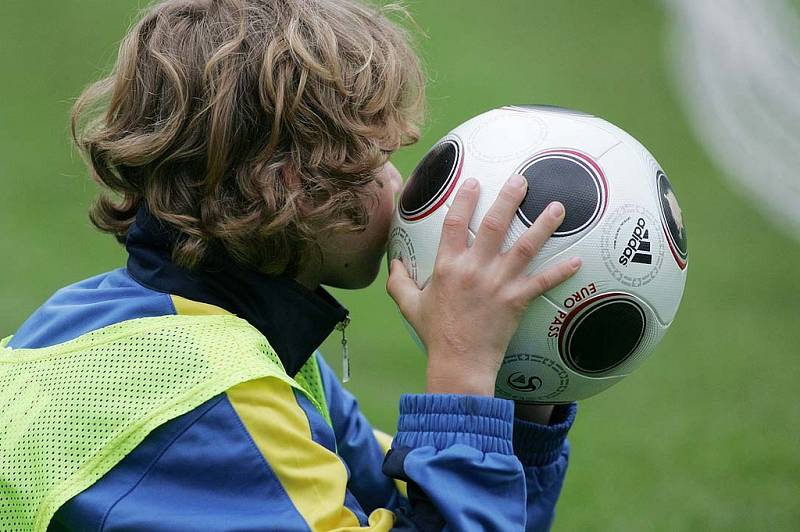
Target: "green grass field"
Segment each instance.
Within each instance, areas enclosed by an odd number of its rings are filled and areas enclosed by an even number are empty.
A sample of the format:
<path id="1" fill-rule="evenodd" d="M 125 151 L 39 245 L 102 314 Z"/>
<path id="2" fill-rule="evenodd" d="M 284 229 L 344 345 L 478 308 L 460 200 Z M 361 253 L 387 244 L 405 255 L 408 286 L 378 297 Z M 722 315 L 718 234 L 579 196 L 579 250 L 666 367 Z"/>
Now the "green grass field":
<path id="1" fill-rule="evenodd" d="M 796 387 L 800 379 L 800 280 L 800 245 L 770 224 L 729 184 L 704 154 L 682 114 L 666 62 L 667 20 L 659 3 L 628 0 L 542 2 L 538 1 L 416 0 L 409 7 L 428 36 L 418 43 L 429 74 L 429 119 L 421 143 L 396 155 L 395 162 L 406 176 L 431 144 L 459 122 L 487 109 L 509 103 L 550 103 L 586 110 L 620 125 L 647 145 L 667 172 L 680 199 L 689 233 L 690 263 L 686 291 L 677 319 L 656 353 L 635 375 L 600 396 L 583 402 L 571 437 L 573 455 L 555 526 L 555 531 L 732 530 L 800 530 L 800 403 Z M 95 232 L 85 214 L 95 190 L 68 139 L 68 117 L 72 100 L 113 62 L 117 44 L 141 2 L 135 0 L 43 2 L 5 0 L 0 18 L 0 171 L 3 198 L 0 215 L 0 331 L 9 334 L 58 287 L 125 264 L 123 251 L 111 238 Z M 358 292 L 335 291 L 354 318 L 349 332 L 353 370 L 352 388 L 373 424 L 393 431 L 399 394 L 424 390 L 424 359 L 406 334 L 396 309 L 384 291 L 384 273 L 371 288 Z M 339 366 L 338 335 L 327 340 L 323 351 L 334 368 Z"/>

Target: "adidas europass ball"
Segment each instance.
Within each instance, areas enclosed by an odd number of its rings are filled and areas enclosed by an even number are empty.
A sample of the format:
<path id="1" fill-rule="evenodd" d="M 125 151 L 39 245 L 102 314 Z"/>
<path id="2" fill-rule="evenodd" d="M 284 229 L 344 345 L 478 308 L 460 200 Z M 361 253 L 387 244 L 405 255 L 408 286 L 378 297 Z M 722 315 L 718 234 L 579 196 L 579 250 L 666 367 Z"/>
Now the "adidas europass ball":
<path id="1" fill-rule="evenodd" d="M 481 195 L 470 225 L 470 242 L 509 175 L 517 173 L 527 177 L 528 191 L 505 238 L 502 251 L 506 251 L 552 200 L 562 202 L 566 210 L 565 219 L 528 267 L 529 274 L 577 254 L 583 261 L 583 266 L 570 280 L 532 301 L 509 345 L 496 382 L 496 395 L 523 403 L 560 403 L 586 398 L 607 389 L 635 370 L 653 351 L 675 317 L 683 292 L 687 271 L 687 236 L 681 209 L 666 174 L 646 148 L 623 130 L 598 117 L 558 107 L 523 105 L 494 109 L 463 123 L 435 144 L 415 169 L 402 191 L 390 236 L 388 259 L 400 258 L 420 289 L 427 284 L 433 269 L 444 217 L 459 187 L 468 176 L 481 181 Z"/>

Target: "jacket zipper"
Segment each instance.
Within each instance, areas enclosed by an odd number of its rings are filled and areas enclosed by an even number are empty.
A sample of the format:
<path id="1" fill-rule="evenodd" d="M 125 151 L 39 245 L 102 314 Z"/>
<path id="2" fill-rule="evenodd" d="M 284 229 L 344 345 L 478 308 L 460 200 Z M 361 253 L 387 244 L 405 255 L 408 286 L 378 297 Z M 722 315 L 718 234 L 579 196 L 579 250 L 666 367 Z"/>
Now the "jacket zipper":
<path id="1" fill-rule="evenodd" d="M 350 363 L 348 346 L 345 329 L 350 322 L 349 316 L 347 316 L 334 327 L 342 333 L 341 343 L 342 347 L 342 382 L 345 383 L 349 382 L 351 374 L 350 373 Z"/>

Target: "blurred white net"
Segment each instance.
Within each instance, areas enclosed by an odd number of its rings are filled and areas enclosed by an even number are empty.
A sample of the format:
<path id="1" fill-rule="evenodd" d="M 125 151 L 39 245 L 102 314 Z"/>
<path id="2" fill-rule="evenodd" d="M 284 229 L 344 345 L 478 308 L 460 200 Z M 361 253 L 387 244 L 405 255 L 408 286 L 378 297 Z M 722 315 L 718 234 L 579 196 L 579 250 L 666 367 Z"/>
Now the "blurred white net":
<path id="1" fill-rule="evenodd" d="M 707 150 L 717 163 L 753 201 L 761 211 L 794 237 L 800 239 L 800 18 L 792 5 L 784 0 L 664 0 L 673 21 L 671 49 L 673 65 L 681 94 L 690 122 Z"/>

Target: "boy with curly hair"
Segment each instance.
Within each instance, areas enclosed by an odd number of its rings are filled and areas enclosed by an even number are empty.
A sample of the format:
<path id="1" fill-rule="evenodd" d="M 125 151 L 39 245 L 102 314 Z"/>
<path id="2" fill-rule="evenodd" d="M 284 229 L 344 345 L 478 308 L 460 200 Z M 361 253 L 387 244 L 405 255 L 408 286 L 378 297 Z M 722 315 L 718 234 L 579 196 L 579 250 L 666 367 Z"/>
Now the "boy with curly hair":
<path id="1" fill-rule="evenodd" d="M 388 159 L 398 148 L 418 140 L 425 81 L 405 33 L 385 16 L 397 6 L 378 9 L 350 0 L 166 0 L 150 6 L 122 42 L 113 73 L 88 88 L 73 108 L 73 134 L 94 179 L 105 189 L 90 210 L 91 222 L 126 246 L 128 265 L 60 289 L 0 345 L 3 414 L 0 419 L 0 525 L 7 530 L 477 530 L 542 530 L 550 527 L 567 464 L 566 434 L 574 419 L 575 405 L 523 407 L 493 396 L 495 378 L 508 343 L 528 302 L 573 274 L 581 264 L 576 258 L 531 277 L 523 269 L 564 218 L 563 206 L 554 202 L 508 253 L 499 253 L 504 234 L 526 191 L 524 179 L 512 175 L 468 248 L 467 228 L 480 192 L 476 179 L 465 179 L 448 212 L 432 282 L 420 291 L 398 261 L 392 261 L 387 289 L 428 350 L 427 394 L 403 396 L 395 439 L 373 430 L 316 349 L 335 327 L 344 330 L 349 314 L 322 286 L 358 289 L 374 282 L 384 254 L 400 176 Z"/>

